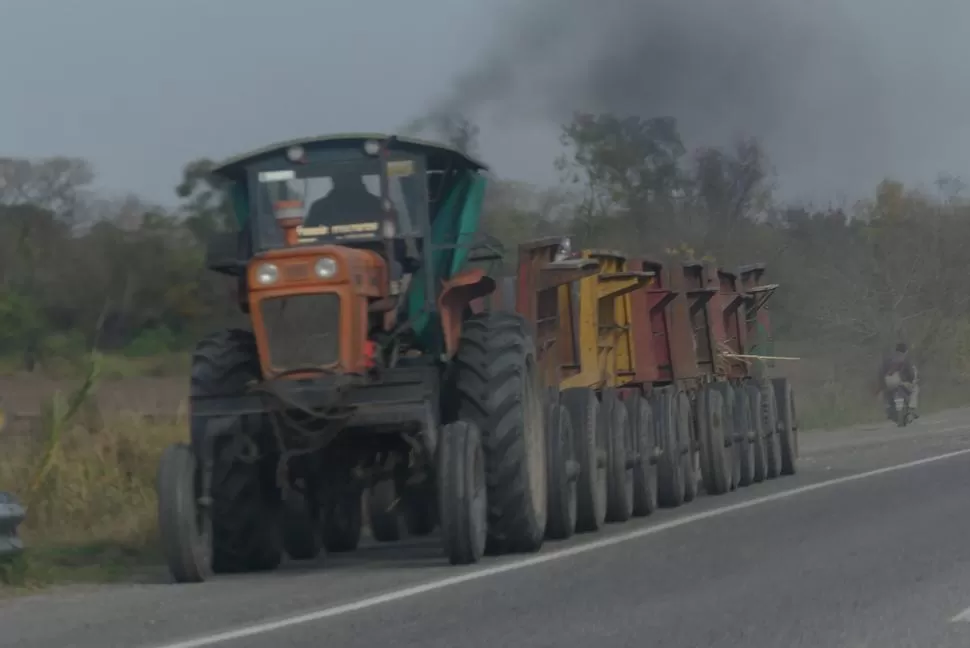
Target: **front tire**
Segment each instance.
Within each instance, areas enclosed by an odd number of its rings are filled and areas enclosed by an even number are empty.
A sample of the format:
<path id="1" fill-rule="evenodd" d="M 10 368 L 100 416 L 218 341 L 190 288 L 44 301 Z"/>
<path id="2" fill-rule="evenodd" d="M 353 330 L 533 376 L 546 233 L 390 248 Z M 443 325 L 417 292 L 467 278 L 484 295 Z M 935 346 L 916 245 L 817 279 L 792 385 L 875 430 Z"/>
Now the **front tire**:
<path id="1" fill-rule="evenodd" d="M 208 452 L 212 452 L 211 512 L 212 532 L 212 568 L 215 573 L 274 570 L 281 562 L 283 550 L 280 526 L 280 499 L 266 462 L 272 458 L 271 448 L 264 434 L 268 427 L 268 418 L 263 413 L 212 417 L 192 416 L 190 420 L 193 451 L 203 466 Z M 230 329 L 205 337 L 197 346 L 192 359 L 190 393 L 192 397 L 235 396 L 246 392 L 250 383 L 262 379 L 255 340 L 251 332 L 238 329 Z"/>
<path id="2" fill-rule="evenodd" d="M 535 346 L 524 319 L 512 313 L 488 312 L 473 316 L 465 321 L 454 364 L 457 371 L 458 419 L 474 424 L 481 431 L 488 488 L 488 543 L 490 553 L 536 552 L 543 544 L 547 519 L 548 485 L 544 412 L 537 371 Z"/>
<path id="3" fill-rule="evenodd" d="M 460 565 L 476 563 L 483 557 L 486 542 L 488 521 L 488 498 L 486 478 L 486 461 L 479 431 L 474 424 L 461 420 L 442 426 L 438 456 L 438 485 L 442 540 L 445 553 L 452 565 Z"/>

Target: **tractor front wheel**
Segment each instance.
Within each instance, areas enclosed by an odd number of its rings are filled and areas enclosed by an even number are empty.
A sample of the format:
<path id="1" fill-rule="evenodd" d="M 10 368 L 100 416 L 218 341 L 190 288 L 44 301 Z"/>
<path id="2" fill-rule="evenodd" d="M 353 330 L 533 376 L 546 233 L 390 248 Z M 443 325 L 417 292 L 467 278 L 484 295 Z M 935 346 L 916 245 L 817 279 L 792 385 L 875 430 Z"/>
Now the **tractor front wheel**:
<path id="1" fill-rule="evenodd" d="M 193 415 L 190 420 L 192 448 L 201 467 L 210 459 L 212 467 L 210 498 L 212 569 L 218 573 L 226 573 L 275 569 L 282 559 L 283 547 L 280 525 L 280 497 L 269 478 L 267 445 L 263 436 L 267 427 L 267 416 L 259 414 L 206 417 Z M 208 336 L 198 343 L 192 359 L 190 391 L 192 397 L 220 396 L 245 393 L 249 383 L 260 379 L 261 375 L 255 340 L 251 332 L 231 329 Z"/>
<path id="2" fill-rule="evenodd" d="M 484 554 L 487 532 L 487 512 L 488 496 L 486 482 L 486 462 L 479 430 L 474 424 L 460 420 L 443 426 L 440 437 L 438 475 L 439 507 L 441 522 L 441 534 L 445 553 L 452 565 L 477 563 Z"/>

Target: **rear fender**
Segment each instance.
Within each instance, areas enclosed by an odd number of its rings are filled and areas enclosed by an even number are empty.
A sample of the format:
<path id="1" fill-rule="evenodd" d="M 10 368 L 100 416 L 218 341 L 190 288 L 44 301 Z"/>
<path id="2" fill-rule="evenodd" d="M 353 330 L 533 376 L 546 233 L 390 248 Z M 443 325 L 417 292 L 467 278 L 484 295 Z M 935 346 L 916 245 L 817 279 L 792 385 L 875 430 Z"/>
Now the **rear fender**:
<path id="1" fill-rule="evenodd" d="M 457 274 L 450 279 L 443 281 L 443 288 L 438 298 L 438 308 L 440 313 L 442 330 L 444 339 L 446 356 L 450 359 L 457 350 L 459 340 L 461 333 L 463 316 L 466 308 L 473 301 L 487 296 L 495 290 L 496 286 L 495 280 L 485 274 L 484 269 L 472 269 Z"/>

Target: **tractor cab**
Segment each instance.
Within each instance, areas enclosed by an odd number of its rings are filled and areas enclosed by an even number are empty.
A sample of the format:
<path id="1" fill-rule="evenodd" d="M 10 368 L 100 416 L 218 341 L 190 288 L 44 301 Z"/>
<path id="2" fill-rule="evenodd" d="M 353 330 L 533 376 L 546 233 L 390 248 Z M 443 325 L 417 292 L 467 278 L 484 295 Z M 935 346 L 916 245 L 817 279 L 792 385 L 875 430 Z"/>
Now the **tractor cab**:
<path id="1" fill-rule="evenodd" d="M 426 141 L 375 134 L 328 136 L 280 143 L 224 162 L 212 172 L 227 185 L 239 231 L 210 246 L 209 268 L 240 277 L 244 309 L 251 313 L 264 372 L 268 377 L 305 366 L 358 373 L 373 363 L 367 352 L 375 339 L 405 340 L 426 355 L 439 358 L 448 346 L 439 311 L 443 287 L 464 269 L 478 228 L 485 186 L 484 165 L 454 149 Z"/>

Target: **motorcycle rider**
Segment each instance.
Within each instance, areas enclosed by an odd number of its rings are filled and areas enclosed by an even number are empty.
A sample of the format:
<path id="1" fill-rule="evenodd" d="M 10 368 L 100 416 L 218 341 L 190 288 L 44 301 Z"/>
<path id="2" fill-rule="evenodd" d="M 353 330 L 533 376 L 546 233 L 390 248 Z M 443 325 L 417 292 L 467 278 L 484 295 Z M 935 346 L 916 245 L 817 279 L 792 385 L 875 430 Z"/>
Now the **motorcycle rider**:
<path id="1" fill-rule="evenodd" d="M 880 367 L 879 380 L 879 390 L 883 395 L 887 410 L 887 415 L 890 420 L 895 420 L 896 414 L 894 399 L 897 389 L 901 387 L 906 394 L 909 404 L 910 412 L 914 418 L 918 418 L 917 408 L 918 384 L 918 372 L 910 357 L 908 346 L 904 343 L 898 343 L 892 353 L 885 357 Z"/>

